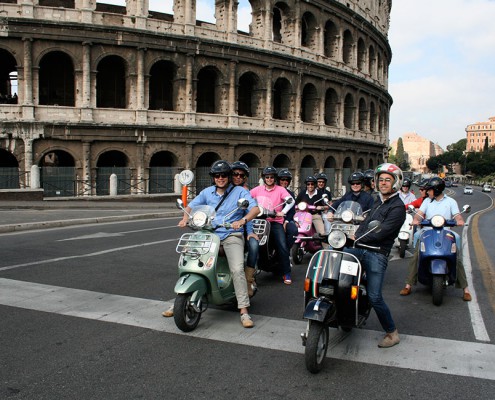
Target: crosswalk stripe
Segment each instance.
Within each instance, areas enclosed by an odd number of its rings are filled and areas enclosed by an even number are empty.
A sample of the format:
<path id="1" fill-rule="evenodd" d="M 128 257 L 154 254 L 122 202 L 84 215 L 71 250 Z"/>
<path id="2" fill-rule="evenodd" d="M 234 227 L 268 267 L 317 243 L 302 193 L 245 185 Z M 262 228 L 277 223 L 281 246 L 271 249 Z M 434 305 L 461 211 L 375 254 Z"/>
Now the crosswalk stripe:
<path id="1" fill-rule="evenodd" d="M 172 304 L 172 301 L 166 302 L 41 284 L 0 278 L 0 304 L 8 306 L 94 320 L 121 324 L 199 338 L 302 354 L 305 350 L 301 343 L 300 335 L 306 328 L 306 322 L 258 315 L 252 315 L 255 325 L 253 329 L 242 329 L 237 313 L 210 309 L 203 315 L 198 327 L 195 331 L 186 334 L 177 329 L 172 318 L 163 318 L 160 313 Z M 331 328 L 328 358 L 386 366 L 485 379 L 495 380 L 495 345 L 425 337 L 401 334 L 401 343 L 397 346 L 387 349 L 379 349 L 376 345 L 382 336 L 382 332 L 355 329 L 349 334 Z M 305 367 L 301 355 L 301 368 Z"/>

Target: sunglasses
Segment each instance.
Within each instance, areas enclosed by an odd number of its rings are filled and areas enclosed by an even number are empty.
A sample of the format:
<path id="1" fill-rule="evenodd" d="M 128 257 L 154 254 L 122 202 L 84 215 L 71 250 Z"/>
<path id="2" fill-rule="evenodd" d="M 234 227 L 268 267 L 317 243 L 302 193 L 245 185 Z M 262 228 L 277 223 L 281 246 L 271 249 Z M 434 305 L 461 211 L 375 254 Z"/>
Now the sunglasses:
<path id="1" fill-rule="evenodd" d="M 281 178 L 278 180 L 283 181 L 290 181 L 290 179 L 288 178 Z"/>
<path id="2" fill-rule="evenodd" d="M 426 189 L 425 188 L 421 188 L 418 190 L 422 191 L 426 191 Z"/>
<path id="3" fill-rule="evenodd" d="M 232 175 L 235 177 L 245 178 L 246 176 L 245 174 L 239 173 L 233 173 Z"/>
<path id="4" fill-rule="evenodd" d="M 361 185 L 361 183 L 357 182 L 352 182 L 351 185 Z"/>
<path id="5" fill-rule="evenodd" d="M 221 174 L 215 174 L 214 177 L 216 179 L 223 178 L 227 178 L 228 176 L 228 175 L 224 173 L 219 173 Z"/>
<path id="6" fill-rule="evenodd" d="M 312 183 L 308 183 L 305 185 L 309 186 L 313 186 L 316 184 Z"/>
<path id="7" fill-rule="evenodd" d="M 275 179 L 275 177 L 270 175 L 268 175 L 264 177 L 266 178 L 264 179 Z"/>

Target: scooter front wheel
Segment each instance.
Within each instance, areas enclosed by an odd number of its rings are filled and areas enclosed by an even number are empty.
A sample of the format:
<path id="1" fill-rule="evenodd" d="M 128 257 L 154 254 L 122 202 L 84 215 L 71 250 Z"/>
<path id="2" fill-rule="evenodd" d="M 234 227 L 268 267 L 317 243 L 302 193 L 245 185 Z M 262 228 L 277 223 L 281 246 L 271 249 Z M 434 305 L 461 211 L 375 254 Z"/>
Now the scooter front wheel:
<path id="1" fill-rule="evenodd" d="M 174 320 L 176 325 L 181 331 L 186 332 L 190 332 L 194 330 L 199 323 L 201 317 L 201 313 L 194 309 L 190 302 L 192 294 L 188 293 L 186 294 L 178 294 L 175 300 L 174 305 Z"/>
<path id="2" fill-rule="evenodd" d="M 444 277 L 441 275 L 435 275 L 433 276 L 432 289 L 432 300 L 434 305 L 439 306 L 442 304 L 443 300 L 443 289 Z"/>
<path id="3" fill-rule="evenodd" d="M 400 258 L 404 258 L 407 246 L 407 241 L 405 240 L 399 240 L 399 254 Z"/>
<path id="4" fill-rule="evenodd" d="M 291 254 L 294 264 L 298 265 L 302 263 L 304 255 L 304 250 L 297 244 L 292 245 Z"/>
<path id="5" fill-rule="evenodd" d="M 305 348 L 305 358 L 306 368 L 312 373 L 318 373 L 322 369 L 324 361 L 325 360 L 328 348 L 329 336 L 329 327 L 322 323 L 315 321 L 310 321 L 309 330 Z"/>

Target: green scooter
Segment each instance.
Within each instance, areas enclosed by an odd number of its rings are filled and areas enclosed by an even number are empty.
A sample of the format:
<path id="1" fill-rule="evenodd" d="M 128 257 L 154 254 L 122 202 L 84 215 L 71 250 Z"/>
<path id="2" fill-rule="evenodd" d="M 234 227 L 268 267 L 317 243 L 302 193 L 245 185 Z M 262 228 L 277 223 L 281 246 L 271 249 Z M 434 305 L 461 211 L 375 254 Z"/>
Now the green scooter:
<path id="1" fill-rule="evenodd" d="M 212 225 L 216 212 L 212 206 L 200 206 L 193 209 L 191 213 L 187 213 L 181 200 L 177 200 L 177 207 L 189 215 L 188 226 L 195 232 L 183 234 L 179 240 L 176 250 L 180 255 L 178 266 L 179 277 L 174 290 L 177 295 L 174 304 L 174 319 L 177 327 L 184 332 L 191 332 L 196 328 L 201 318 L 202 313 L 207 309 L 209 304 L 220 305 L 236 302 L 234 287 L 229 267 L 219 238 L 215 233 Z M 249 201 L 245 199 L 238 199 L 237 207 L 226 215 L 222 224 L 218 225 L 229 229 L 231 224 L 224 221 L 239 209 L 248 209 Z"/>

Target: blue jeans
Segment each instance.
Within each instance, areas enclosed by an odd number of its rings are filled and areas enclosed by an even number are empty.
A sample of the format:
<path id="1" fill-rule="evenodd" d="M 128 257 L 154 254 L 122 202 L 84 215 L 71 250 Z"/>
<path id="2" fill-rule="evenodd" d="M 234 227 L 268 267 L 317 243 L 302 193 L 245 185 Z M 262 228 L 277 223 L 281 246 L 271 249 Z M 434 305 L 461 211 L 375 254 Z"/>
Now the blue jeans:
<path id="1" fill-rule="evenodd" d="M 289 252 L 293 245 L 294 245 L 296 238 L 298 234 L 298 228 L 296 224 L 292 221 L 291 221 L 286 224 L 286 237 L 287 245 Z"/>
<path id="2" fill-rule="evenodd" d="M 282 275 L 283 274 L 287 274 L 291 272 L 289 251 L 287 243 L 286 233 L 282 224 L 271 222 L 271 229 L 270 238 L 273 238 L 277 252 Z M 255 263 L 257 262 L 259 250 L 259 243 L 255 238 L 250 238 L 248 244 L 248 257 L 245 265 L 249 267 L 254 267 Z"/>
<path id="3" fill-rule="evenodd" d="M 376 313 L 382 327 L 387 334 L 395 331 L 396 327 L 389 309 L 382 296 L 382 290 L 385 274 L 388 264 L 388 257 L 383 254 L 369 250 L 357 248 L 345 248 L 345 251 L 355 256 L 360 260 L 363 267 L 366 272 L 367 282 L 367 289 L 369 301 Z"/>

